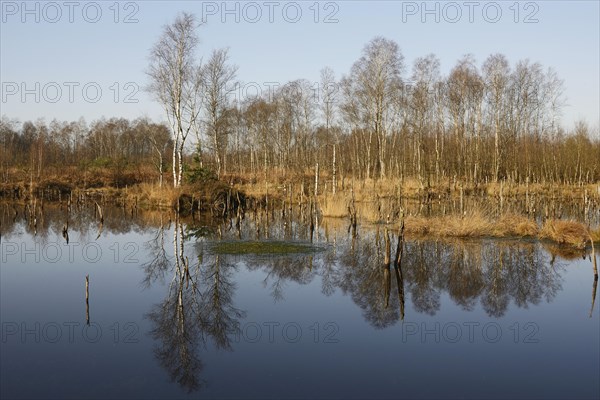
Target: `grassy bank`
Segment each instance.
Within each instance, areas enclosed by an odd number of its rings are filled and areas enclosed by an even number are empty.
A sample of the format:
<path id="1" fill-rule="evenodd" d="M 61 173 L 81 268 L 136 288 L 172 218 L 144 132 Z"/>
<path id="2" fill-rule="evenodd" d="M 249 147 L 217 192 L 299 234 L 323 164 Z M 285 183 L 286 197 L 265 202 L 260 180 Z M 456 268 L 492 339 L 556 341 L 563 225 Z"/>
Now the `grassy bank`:
<path id="1" fill-rule="evenodd" d="M 540 224 L 527 217 L 513 214 L 503 215 L 496 219 L 477 212 L 462 217 L 453 215 L 433 217 L 408 216 L 405 220 L 405 231 L 408 235 L 446 237 L 472 238 L 485 237 L 501 238 L 522 237 L 538 239 L 576 248 L 585 248 L 592 240 L 596 243 L 600 243 L 600 228 L 592 229 L 580 222 L 569 220 L 560 220 L 550 219 Z"/>

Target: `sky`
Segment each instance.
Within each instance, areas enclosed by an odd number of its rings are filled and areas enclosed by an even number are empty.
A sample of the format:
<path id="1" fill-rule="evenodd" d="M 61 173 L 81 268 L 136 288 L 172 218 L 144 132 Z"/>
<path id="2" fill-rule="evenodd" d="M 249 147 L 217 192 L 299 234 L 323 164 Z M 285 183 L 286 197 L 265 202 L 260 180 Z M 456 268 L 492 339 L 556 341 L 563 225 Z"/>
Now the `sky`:
<path id="1" fill-rule="evenodd" d="M 577 120 L 584 120 L 597 130 L 600 123 L 600 1 L 400 1 L 153 1 L 2 1 L 0 5 L 0 114 L 20 121 L 44 119 L 48 122 L 54 119 L 72 121 L 82 117 L 89 122 L 102 117 L 149 118 L 157 122 L 165 120 L 164 112 L 145 90 L 147 83 L 148 54 L 166 24 L 172 23 L 179 11 L 194 13 L 203 24 L 197 29 L 201 40 L 196 56 L 206 60 L 213 49 L 229 47 L 230 62 L 238 67 L 237 78 L 241 83 L 234 96 L 241 99 L 259 92 L 265 94 L 273 88 L 295 79 L 305 78 L 317 88 L 320 69 L 326 66 L 332 68 L 338 79 L 347 74 L 367 43 L 378 35 L 398 42 L 406 65 L 403 77 L 408 78 L 415 58 L 433 53 L 440 59 L 442 72 L 445 76 L 463 55 L 472 54 L 479 67 L 490 54 L 503 53 L 513 65 L 525 59 L 553 68 L 564 81 L 566 105 L 563 110 L 562 123 L 569 130 Z"/>

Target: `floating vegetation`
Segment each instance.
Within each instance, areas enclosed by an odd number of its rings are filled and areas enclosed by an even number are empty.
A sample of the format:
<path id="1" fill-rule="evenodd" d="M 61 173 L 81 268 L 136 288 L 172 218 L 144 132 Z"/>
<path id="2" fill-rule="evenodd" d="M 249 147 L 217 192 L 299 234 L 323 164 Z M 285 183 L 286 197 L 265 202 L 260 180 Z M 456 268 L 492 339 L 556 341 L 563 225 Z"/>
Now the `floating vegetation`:
<path id="1" fill-rule="evenodd" d="M 276 255 L 299 254 L 315 253 L 324 250 L 324 247 L 315 245 L 308 243 L 284 241 L 222 241 L 212 243 L 209 248 L 214 254 L 251 255 Z"/>

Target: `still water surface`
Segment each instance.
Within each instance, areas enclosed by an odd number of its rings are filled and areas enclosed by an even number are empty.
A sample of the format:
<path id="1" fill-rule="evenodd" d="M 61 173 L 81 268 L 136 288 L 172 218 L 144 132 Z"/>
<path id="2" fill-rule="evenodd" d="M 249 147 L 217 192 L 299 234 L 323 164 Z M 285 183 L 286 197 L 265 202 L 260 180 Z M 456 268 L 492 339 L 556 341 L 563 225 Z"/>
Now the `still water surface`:
<path id="1" fill-rule="evenodd" d="M 107 208 L 101 228 L 90 206 L 70 212 L 68 242 L 61 232 L 67 215 L 65 208 L 47 207 L 36 228 L 26 220 L 21 206 L 1 205 L 0 314 L 2 333 L 0 360 L 2 398 L 295 398 L 300 397 L 335 398 L 600 398 L 600 308 L 593 305 L 596 290 L 590 254 L 563 252 L 546 244 L 521 240 L 436 241 L 410 238 L 405 242 L 401 269 L 393 268 L 397 234 L 390 230 L 391 266 L 386 265 L 385 226 L 360 226 L 356 237 L 349 233 L 346 220 L 321 220 L 310 245 L 310 228 L 295 214 L 248 213 L 238 229 L 233 221 L 180 217 L 168 212 L 131 213 Z M 218 243 L 256 240 L 305 244 L 308 250 L 295 254 L 221 254 Z M 89 279 L 89 291 L 86 303 L 86 275 Z"/>

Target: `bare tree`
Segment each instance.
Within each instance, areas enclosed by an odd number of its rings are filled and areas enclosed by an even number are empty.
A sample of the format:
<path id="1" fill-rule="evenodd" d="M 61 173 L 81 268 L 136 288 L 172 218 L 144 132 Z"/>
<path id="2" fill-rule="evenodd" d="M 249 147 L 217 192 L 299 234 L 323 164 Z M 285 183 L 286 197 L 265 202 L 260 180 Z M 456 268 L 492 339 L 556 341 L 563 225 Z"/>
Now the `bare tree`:
<path id="1" fill-rule="evenodd" d="M 172 128 L 173 140 L 173 181 L 174 187 L 178 187 L 182 184 L 183 162 L 183 151 L 188 133 L 196 124 L 201 107 L 203 82 L 201 63 L 197 64 L 194 55 L 199 40 L 195 29 L 199 26 L 193 14 L 181 13 L 171 25 L 165 26 L 162 35 L 152 49 L 150 55 L 150 64 L 147 72 L 151 81 L 148 89 L 161 104 L 165 111 Z"/>
<path id="2" fill-rule="evenodd" d="M 413 84 L 410 94 L 410 99 L 411 125 L 415 142 L 414 150 L 417 175 L 422 185 L 423 177 L 423 158 L 427 153 L 425 150 L 425 136 L 429 134 L 433 129 L 435 114 L 434 102 L 435 98 L 435 86 L 440 80 L 440 61 L 432 54 L 425 57 L 417 58 L 414 63 L 413 72 L 411 79 Z"/>
<path id="3" fill-rule="evenodd" d="M 311 151 L 315 146 L 315 140 L 313 127 L 315 116 L 316 106 L 314 90 L 311 86 L 310 82 L 304 79 L 299 79 L 286 84 L 283 88 L 288 88 L 290 95 L 293 100 L 292 105 L 294 124 L 296 130 L 297 148 L 300 152 L 296 157 L 296 164 L 300 166 L 309 167 L 318 163 L 315 152 Z M 315 158 L 311 159 L 311 153 Z"/>
<path id="4" fill-rule="evenodd" d="M 451 72 L 447 82 L 448 88 L 448 106 L 454 129 L 459 163 L 456 169 L 461 177 L 465 177 L 472 172 L 472 177 L 476 182 L 479 166 L 478 146 L 480 142 L 482 101 L 483 97 L 483 83 L 480 75 L 471 56 L 467 55 L 461 59 Z M 476 146 L 473 151 L 473 142 Z"/>
<path id="5" fill-rule="evenodd" d="M 164 163 L 164 155 L 168 148 L 172 143 L 168 128 L 164 125 L 151 123 L 146 119 L 141 119 L 137 121 L 136 130 L 141 132 L 143 136 L 140 141 L 136 142 L 137 147 L 146 140 L 150 144 L 152 151 L 156 156 L 156 157 L 153 161 L 159 175 L 159 187 L 163 188 L 163 174 L 166 170 Z"/>
<path id="6" fill-rule="evenodd" d="M 331 68 L 325 67 L 320 71 L 321 79 L 321 94 L 320 98 L 321 102 L 321 110 L 325 124 L 325 132 L 327 136 L 330 136 L 330 129 L 335 117 L 335 107 L 337 91 L 334 72 Z M 334 138 L 332 152 L 332 191 L 335 196 L 337 185 L 336 177 L 337 179 L 336 149 L 338 144 L 338 140 L 337 130 L 334 130 Z"/>
<path id="7" fill-rule="evenodd" d="M 232 65 L 228 65 L 228 49 L 219 49 L 213 51 L 211 56 L 204 68 L 204 76 L 206 88 L 205 99 L 206 126 L 212 144 L 217 170 L 217 175 L 220 176 L 223 168 L 226 154 L 227 138 L 226 110 L 228 109 L 229 97 L 231 91 L 235 89 L 233 84 L 237 71 L 237 67 Z"/>
<path id="8" fill-rule="evenodd" d="M 494 153 L 493 176 L 494 181 L 498 181 L 502 161 L 501 157 L 500 136 L 503 129 L 502 114 L 506 107 L 505 104 L 507 93 L 506 93 L 510 75 L 509 63 L 505 56 L 500 54 L 495 54 L 489 56 L 483 65 L 483 78 L 485 83 L 486 93 L 486 101 L 488 108 L 489 115 L 491 119 L 494 133 Z"/>
<path id="9" fill-rule="evenodd" d="M 386 144 L 386 119 L 392 105 L 393 92 L 399 89 L 401 80 L 400 76 L 403 69 L 403 57 L 396 42 L 380 37 L 376 37 L 365 46 L 362 57 L 353 64 L 350 75 L 346 81 L 346 102 L 353 105 L 344 109 L 359 112 L 358 118 L 368 133 L 367 156 L 367 166 L 366 177 L 369 178 L 371 173 L 371 148 L 373 144 L 373 135 L 377 141 L 377 164 L 380 176 L 385 178 L 386 172 L 385 164 Z"/>

